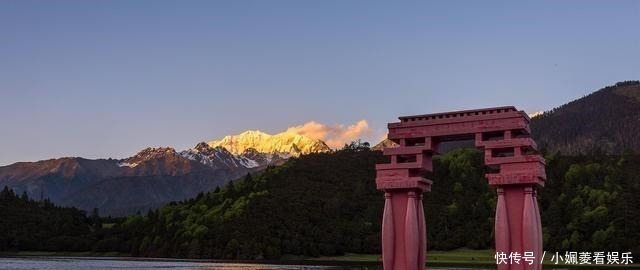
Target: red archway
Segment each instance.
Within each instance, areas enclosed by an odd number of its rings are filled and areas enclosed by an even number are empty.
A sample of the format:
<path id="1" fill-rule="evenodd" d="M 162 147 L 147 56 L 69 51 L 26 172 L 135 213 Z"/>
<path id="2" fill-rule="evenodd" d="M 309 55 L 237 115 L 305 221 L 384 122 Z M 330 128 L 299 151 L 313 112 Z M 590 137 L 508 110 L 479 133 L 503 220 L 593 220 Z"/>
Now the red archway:
<path id="1" fill-rule="evenodd" d="M 499 270 L 541 269 L 540 259 L 542 255 L 542 235 L 540 217 L 536 195 L 536 188 L 543 186 L 546 178 L 544 160 L 538 153 L 536 144 L 530 135 L 529 118 L 523 111 L 519 111 L 514 107 L 498 107 L 492 108 L 401 117 L 399 122 L 388 124 L 389 131 L 388 138 L 398 144 L 398 147 L 383 149 L 384 155 L 391 156 L 391 163 L 376 165 L 376 184 L 378 189 L 385 192 L 385 203 L 382 226 L 382 240 L 383 262 L 384 270 L 415 270 L 424 268 L 426 249 L 426 227 L 422 199 L 422 193 L 430 190 L 432 181 L 421 177 L 425 171 L 432 171 L 432 156 L 438 153 L 438 148 L 441 142 L 471 139 L 475 141 L 475 146 L 483 151 L 485 164 L 493 169 L 486 177 L 490 185 L 496 187 L 498 196 L 495 220 L 495 243 L 497 252 L 503 252 L 508 255 L 517 252 L 521 256 L 534 257 L 532 266 L 523 260 L 518 264 L 497 264 Z"/>

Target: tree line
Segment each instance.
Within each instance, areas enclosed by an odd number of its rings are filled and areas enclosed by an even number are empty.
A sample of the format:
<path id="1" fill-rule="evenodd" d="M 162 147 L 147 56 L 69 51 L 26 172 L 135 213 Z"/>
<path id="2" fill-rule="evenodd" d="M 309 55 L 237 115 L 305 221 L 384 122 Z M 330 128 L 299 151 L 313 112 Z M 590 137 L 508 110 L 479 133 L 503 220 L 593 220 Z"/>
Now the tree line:
<path id="1" fill-rule="evenodd" d="M 383 194 L 376 190 L 374 164 L 387 161 L 380 151 L 371 151 L 365 144 L 353 143 L 338 151 L 305 155 L 291 159 L 281 166 L 268 168 L 260 173 L 249 175 L 191 199 L 172 203 L 147 213 L 120 219 L 106 219 L 71 208 L 57 207 L 47 201 L 36 201 L 15 194 L 6 187 L 0 194 L 0 250 L 68 250 L 116 251 L 138 256 L 194 258 L 255 259 L 276 259 L 286 255 L 319 256 L 341 255 L 347 253 L 380 253 L 380 225 L 384 201 Z M 640 254 L 640 200 L 637 195 L 640 191 L 640 156 L 629 153 L 616 156 L 594 153 L 576 156 L 546 154 L 548 181 L 539 194 L 542 216 L 545 251 L 630 251 Z M 433 191 L 425 194 L 424 207 L 427 220 L 429 249 L 448 250 L 459 248 L 487 249 L 493 246 L 493 221 L 496 199 L 495 190 L 488 186 L 484 178 L 483 155 L 475 149 L 457 149 L 434 159 Z"/>

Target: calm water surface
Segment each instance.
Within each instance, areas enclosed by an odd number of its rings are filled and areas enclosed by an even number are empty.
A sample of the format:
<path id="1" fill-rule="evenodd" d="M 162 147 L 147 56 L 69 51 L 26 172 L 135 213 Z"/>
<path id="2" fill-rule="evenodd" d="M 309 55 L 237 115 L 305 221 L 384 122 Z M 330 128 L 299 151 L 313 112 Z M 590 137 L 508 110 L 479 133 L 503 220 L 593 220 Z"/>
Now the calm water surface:
<path id="1" fill-rule="evenodd" d="M 160 260 L 142 260 L 114 258 L 80 258 L 58 257 L 30 257 L 28 258 L 0 258 L 0 269 L 5 270 L 93 270 L 112 270 L 116 269 L 121 270 L 147 269 L 152 270 L 162 269 L 171 270 L 202 270 L 219 269 L 224 270 L 247 269 L 285 270 L 292 269 L 304 269 L 319 270 L 329 269 L 333 270 L 338 269 L 366 269 L 379 270 L 380 268 L 376 266 L 330 266 L 308 265 L 285 265 L 263 264 L 229 263 L 200 262 L 188 261 Z M 432 269 L 447 269 L 472 270 L 471 268 L 429 268 Z"/>

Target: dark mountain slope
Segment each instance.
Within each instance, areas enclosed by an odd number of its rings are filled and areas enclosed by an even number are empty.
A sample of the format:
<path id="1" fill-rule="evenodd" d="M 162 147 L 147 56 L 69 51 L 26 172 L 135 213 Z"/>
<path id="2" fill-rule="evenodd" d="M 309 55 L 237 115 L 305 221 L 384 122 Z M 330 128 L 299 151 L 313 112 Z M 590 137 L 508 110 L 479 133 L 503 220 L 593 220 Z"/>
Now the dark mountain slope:
<path id="1" fill-rule="evenodd" d="M 73 206 L 88 211 L 99 207 L 102 215 L 127 215 L 157 207 L 167 203 L 195 196 L 200 192 L 205 192 L 263 167 L 248 168 L 240 165 L 237 158 L 223 149 L 210 149 L 217 156 L 206 163 L 194 158 L 200 156 L 193 153 L 189 155 L 177 153 L 173 148 L 146 148 L 130 158 L 121 160 L 105 159 L 92 160 L 72 157 L 47 160 L 35 162 L 22 162 L 0 167 L 0 186 L 7 186 L 19 193 L 26 192 L 29 197 L 38 199 L 47 198 L 58 205 Z"/>
<path id="2" fill-rule="evenodd" d="M 150 256 L 165 256 L 219 258 L 278 258 L 282 253 L 315 255 L 328 254 L 340 254 L 346 251 L 363 252 L 379 252 L 379 219 L 384 197 L 375 189 L 373 164 L 383 161 L 382 155 L 366 150 L 352 150 L 332 153 L 310 154 L 291 159 L 282 166 L 269 168 L 257 175 L 232 182 L 222 189 L 183 203 L 165 206 L 149 216 L 144 225 L 147 233 L 132 241 L 141 246 L 134 246 L 134 252 Z"/>
<path id="3" fill-rule="evenodd" d="M 640 153 L 640 81 L 627 81 L 603 88 L 591 94 L 544 113 L 532 119 L 531 126 L 534 138 L 541 147 L 551 152 L 560 152 L 564 154 L 576 154 L 599 150 L 612 154 L 618 154 L 628 150 Z"/>
<path id="4" fill-rule="evenodd" d="M 99 208 L 102 215 L 123 216 L 138 212 L 145 213 L 150 209 L 154 209 L 172 201 L 178 201 L 194 197 L 199 193 L 209 191 L 228 182 L 228 181 L 242 177 L 247 171 L 237 171 L 219 170 L 207 168 L 201 170 L 179 175 L 162 175 L 128 176 L 108 178 L 71 194 L 62 200 L 61 205 L 73 206 L 80 205 L 86 210 Z"/>
<path id="5" fill-rule="evenodd" d="M 307 155 L 291 159 L 281 167 L 269 167 L 264 171 L 227 184 L 223 188 L 177 203 L 172 203 L 145 215 L 134 215 L 123 219 L 107 221 L 114 226 L 99 226 L 100 220 L 87 217 L 77 210 L 55 207 L 47 202 L 36 202 L 20 198 L 7 189 L 0 193 L 0 250 L 48 250 L 65 251 L 74 250 L 119 251 L 138 256 L 245 259 L 263 258 L 275 259 L 284 254 L 305 255 L 335 255 L 350 252 L 380 254 L 380 223 L 384 200 L 382 193 L 374 189 L 374 164 L 385 160 L 381 153 L 357 146 L 335 152 Z M 613 250 L 640 253 L 640 171 L 640 155 L 627 154 L 622 156 L 599 155 L 571 156 L 550 155 L 546 156 L 548 180 L 539 196 L 546 250 L 550 252 L 573 250 Z M 482 153 L 472 149 L 459 149 L 434 158 L 433 191 L 425 194 L 425 209 L 429 250 L 446 250 L 460 248 L 489 249 L 493 242 L 493 220 L 496 196 L 483 177 Z M 135 190 L 145 197 L 146 183 L 142 182 Z M 161 191 L 171 195 L 171 189 Z"/>
<path id="6" fill-rule="evenodd" d="M 48 198 L 54 201 L 59 201 L 68 196 L 70 191 L 86 187 L 102 179 L 123 174 L 123 169 L 117 166 L 118 161 L 102 159 L 98 160 L 92 160 L 80 158 L 68 158 L 53 159 L 35 162 L 21 162 L 6 166 L 0 167 L 0 184 L 9 186 L 21 194 L 25 190 L 29 196 L 37 199 Z"/>
<path id="7" fill-rule="evenodd" d="M 221 189 L 178 204 L 171 204 L 153 212 L 145 218 L 143 224 L 136 223 L 135 228 L 143 227 L 144 234 L 129 240 L 134 254 L 153 256 L 253 259 L 258 258 L 277 258 L 283 254 L 309 255 L 313 256 L 342 254 L 346 252 L 367 253 L 380 253 L 380 222 L 384 201 L 383 193 L 376 190 L 374 164 L 384 162 L 385 158 L 379 151 L 371 151 L 366 147 L 354 145 L 336 152 L 305 155 L 290 160 L 281 166 L 269 168 L 257 174 L 235 181 Z M 488 248 L 491 242 L 491 212 L 494 206 L 489 199 L 492 194 L 482 175 L 481 154 L 474 150 L 461 150 L 437 160 L 438 169 L 435 173 L 439 182 L 437 192 L 426 194 L 429 222 L 436 228 L 429 232 L 431 248 L 448 249 L 464 246 L 476 248 Z M 452 193 L 454 187 L 461 189 Z M 126 225 L 121 230 L 129 231 Z"/>

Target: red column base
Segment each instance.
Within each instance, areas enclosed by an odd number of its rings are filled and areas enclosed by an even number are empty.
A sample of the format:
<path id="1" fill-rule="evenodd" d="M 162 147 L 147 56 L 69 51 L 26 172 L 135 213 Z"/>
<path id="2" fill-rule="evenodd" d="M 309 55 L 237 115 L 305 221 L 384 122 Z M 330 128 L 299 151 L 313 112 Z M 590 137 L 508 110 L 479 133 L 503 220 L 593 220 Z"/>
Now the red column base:
<path id="1" fill-rule="evenodd" d="M 538 210 L 534 187 L 530 185 L 506 185 L 497 188 L 498 198 L 496 209 L 495 228 L 495 236 L 496 252 L 506 254 L 508 264 L 497 264 L 499 270 L 537 270 L 541 269 L 542 243 L 542 238 L 540 226 L 540 214 Z M 519 254 L 520 258 L 519 262 L 509 260 L 510 255 L 515 253 Z"/>
<path id="2" fill-rule="evenodd" d="M 426 250 L 426 230 L 424 212 L 422 204 L 422 190 L 408 189 L 402 189 L 400 190 L 388 190 L 385 195 L 385 208 L 383 216 L 382 242 L 383 244 L 383 264 L 385 270 L 413 270 L 424 269 Z"/>

